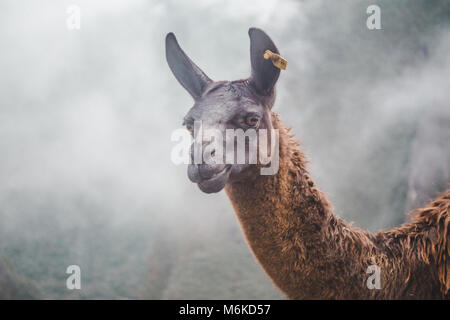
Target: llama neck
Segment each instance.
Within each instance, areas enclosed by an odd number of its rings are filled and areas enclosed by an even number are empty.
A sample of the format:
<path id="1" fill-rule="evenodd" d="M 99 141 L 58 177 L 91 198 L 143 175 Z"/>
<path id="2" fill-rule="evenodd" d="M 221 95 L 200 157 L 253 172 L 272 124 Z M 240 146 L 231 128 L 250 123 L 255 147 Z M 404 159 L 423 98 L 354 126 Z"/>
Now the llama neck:
<path id="1" fill-rule="evenodd" d="M 255 256 L 276 285 L 291 298 L 311 298 L 333 296 L 332 290 L 328 288 L 327 280 L 335 283 L 339 276 L 335 266 L 355 268 L 357 274 L 363 275 L 365 269 L 348 260 L 346 250 L 358 251 L 369 242 L 366 233 L 349 227 L 346 223 L 334 216 L 329 203 L 321 191 L 316 188 L 309 176 L 305 166 L 306 161 L 297 144 L 276 114 L 272 114 L 273 127 L 279 130 L 280 146 L 280 167 L 277 174 L 265 176 L 257 174 L 255 179 L 229 183 L 226 188 L 227 195 L 229 196 L 247 240 Z M 349 243 L 351 249 L 341 244 Z M 347 237 L 351 237 L 353 241 L 345 241 Z"/>

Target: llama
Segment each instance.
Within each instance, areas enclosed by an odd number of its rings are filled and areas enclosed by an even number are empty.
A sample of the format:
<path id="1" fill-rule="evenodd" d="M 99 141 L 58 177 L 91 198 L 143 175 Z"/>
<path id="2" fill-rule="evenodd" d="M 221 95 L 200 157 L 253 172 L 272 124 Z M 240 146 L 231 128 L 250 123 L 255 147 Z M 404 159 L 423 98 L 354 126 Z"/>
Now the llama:
<path id="1" fill-rule="evenodd" d="M 309 176 L 304 155 L 296 142 L 277 114 L 271 110 L 275 100 L 275 86 L 281 70 L 263 56 L 267 49 L 279 55 L 277 47 L 265 32 L 256 28 L 250 28 L 251 76 L 246 80 L 213 82 L 181 49 L 173 33 L 169 33 L 166 38 L 166 57 L 170 68 L 178 81 L 191 94 L 195 102 L 184 118 L 185 127 L 192 132 L 194 121 L 201 121 L 207 126 L 222 131 L 229 129 L 279 129 L 279 171 L 272 175 L 260 175 L 261 164 L 189 164 L 187 177 L 206 193 L 218 192 L 224 188 L 231 202 L 252 252 L 274 284 L 290 299 L 450 299 L 450 189 L 423 209 L 418 209 L 410 221 L 397 228 L 372 234 L 352 226 L 334 215 L 331 205 Z M 369 267 L 378 266 L 380 284 L 378 288 L 368 287 Z M 210 141 L 194 141 L 207 146 Z"/>

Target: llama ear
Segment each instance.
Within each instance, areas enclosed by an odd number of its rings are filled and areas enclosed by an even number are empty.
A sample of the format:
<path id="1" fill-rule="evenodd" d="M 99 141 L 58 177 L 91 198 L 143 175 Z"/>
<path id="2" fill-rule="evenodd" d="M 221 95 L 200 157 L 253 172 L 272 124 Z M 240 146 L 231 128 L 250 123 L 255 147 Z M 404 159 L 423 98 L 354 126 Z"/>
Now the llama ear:
<path id="1" fill-rule="evenodd" d="M 201 97 L 207 86 L 212 80 L 196 65 L 191 60 L 180 47 L 174 34 L 169 32 L 166 37 L 166 58 L 169 66 L 172 72 L 181 85 L 188 91 L 195 100 L 199 99 Z"/>
<path id="2" fill-rule="evenodd" d="M 255 87 L 260 94 L 265 95 L 273 95 L 273 90 L 280 74 L 280 69 L 274 66 L 271 60 L 264 58 L 264 54 L 267 49 L 274 53 L 279 54 L 278 50 L 274 43 L 266 33 L 260 29 L 256 28 L 249 28 L 251 64 L 251 76 L 249 80 L 251 84 Z"/>

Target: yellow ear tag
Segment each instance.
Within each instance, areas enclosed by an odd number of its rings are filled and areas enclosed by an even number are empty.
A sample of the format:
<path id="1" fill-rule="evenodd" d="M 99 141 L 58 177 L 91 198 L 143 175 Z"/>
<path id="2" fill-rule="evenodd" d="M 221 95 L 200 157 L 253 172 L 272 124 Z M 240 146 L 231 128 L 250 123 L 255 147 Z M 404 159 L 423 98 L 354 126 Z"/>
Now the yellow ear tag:
<path id="1" fill-rule="evenodd" d="M 285 70 L 286 70 L 287 65 L 288 61 L 283 58 L 279 55 L 269 50 L 266 50 L 264 54 L 264 59 L 266 59 L 266 60 L 270 58 L 274 66 L 275 66 L 280 69 Z"/>

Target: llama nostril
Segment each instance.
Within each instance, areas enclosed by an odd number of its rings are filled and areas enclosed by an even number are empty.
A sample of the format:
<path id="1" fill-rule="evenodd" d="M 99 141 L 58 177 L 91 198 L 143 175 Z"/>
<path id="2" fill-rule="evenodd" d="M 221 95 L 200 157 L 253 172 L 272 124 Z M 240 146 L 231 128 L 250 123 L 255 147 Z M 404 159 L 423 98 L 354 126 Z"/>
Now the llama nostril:
<path id="1" fill-rule="evenodd" d="M 212 149 L 211 146 L 210 146 L 207 145 L 203 147 L 203 163 L 210 164 L 215 164 L 216 161 L 215 157 L 214 159 L 216 153 L 216 149 Z"/>

